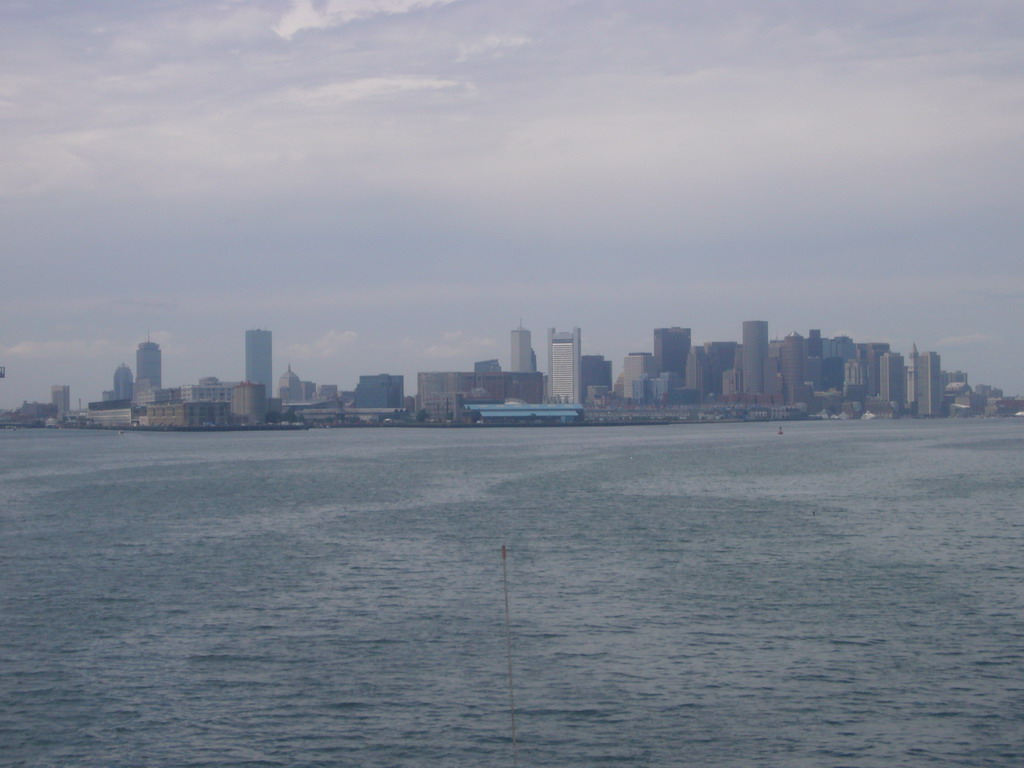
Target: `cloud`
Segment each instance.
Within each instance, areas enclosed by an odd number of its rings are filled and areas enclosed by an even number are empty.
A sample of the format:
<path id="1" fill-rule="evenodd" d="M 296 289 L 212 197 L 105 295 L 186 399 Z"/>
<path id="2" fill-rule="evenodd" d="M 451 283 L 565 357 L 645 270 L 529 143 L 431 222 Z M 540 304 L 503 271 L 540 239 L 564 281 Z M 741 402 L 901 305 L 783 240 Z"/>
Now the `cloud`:
<path id="1" fill-rule="evenodd" d="M 334 83 L 311 89 L 298 89 L 290 91 L 287 95 L 287 99 L 305 106 L 316 107 L 355 102 L 373 98 L 426 90 L 441 90 L 462 87 L 458 81 L 429 77 L 399 76 L 367 78 L 351 81 Z"/>
<path id="2" fill-rule="evenodd" d="M 4 357 L 37 360 L 55 360 L 91 358 L 109 355 L 122 350 L 122 346 L 105 339 L 90 340 L 44 341 L 22 341 L 10 346 L 0 348 Z"/>
<path id="3" fill-rule="evenodd" d="M 999 341 L 994 337 L 988 334 L 980 333 L 969 334 L 952 336 L 941 339 L 937 344 L 939 347 L 952 346 L 986 346 L 995 344 Z"/>
<path id="4" fill-rule="evenodd" d="M 460 45 L 457 61 L 461 63 L 475 57 L 487 55 L 493 58 L 499 58 L 509 51 L 528 45 L 532 42 L 528 37 L 513 35 L 507 36 L 489 35 L 472 43 Z"/>
<path id="5" fill-rule="evenodd" d="M 468 358 L 493 353 L 497 345 L 493 338 L 469 335 L 461 331 L 455 332 L 445 332 L 440 343 L 430 345 L 423 350 L 423 357 L 431 359 L 439 359 L 446 360 L 456 358 Z"/>
<path id="6" fill-rule="evenodd" d="M 285 349 L 285 353 L 302 360 L 332 358 L 338 356 L 342 350 L 354 344 L 358 335 L 352 331 L 341 331 L 332 329 L 318 339 L 310 343 L 289 345 Z"/>
<path id="7" fill-rule="evenodd" d="M 311 0 L 293 0 L 292 8 L 280 20 L 274 30 L 280 37 L 290 40 L 301 31 L 312 29 L 325 29 L 342 25 L 358 20 L 365 19 L 378 15 L 394 15 L 408 13 L 416 10 L 449 4 L 456 0 L 331 0 L 322 8 L 316 8 Z"/>

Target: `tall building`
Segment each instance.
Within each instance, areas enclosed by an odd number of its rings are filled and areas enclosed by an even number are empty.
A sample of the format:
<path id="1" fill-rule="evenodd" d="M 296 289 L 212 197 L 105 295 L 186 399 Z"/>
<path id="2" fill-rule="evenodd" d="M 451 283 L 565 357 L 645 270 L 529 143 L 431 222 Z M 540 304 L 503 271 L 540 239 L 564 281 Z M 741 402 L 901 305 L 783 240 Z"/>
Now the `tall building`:
<path id="1" fill-rule="evenodd" d="M 785 403 L 792 403 L 796 401 L 796 388 L 803 386 L 806 380 L 805 368 L 806 356 L 805 338 L 795 331 L 784 339 L 779 349 L 780 369 L 783 377 L 784 399 Z"/>
<path id="2" fill-rule="evenodd" d="M 158 344 L 148 340 L 138 345 L 136 356 L 136 370 L 135 395 L 157 389 L 162 388 L 162 366 L 161 351 Z"/>
<path id="3" fill-rule="evenodd" d="M 659 375 L 657 360 L 654 355 L 648 352 L 629 353 L 624 359 L 623 368 L 623 395 L 625 399 L 641 402 L 646 401 L 651 386 L 647 383 Z"/>
<path id="4" fill-rule="evenodd" d="M 924 352 L 919 355 L 916 362 L 916 400 L 918 416 L 941 416 L 944 390 L 941 383 L 941 377 L 940 356 L 934 352 Z"/>
<path id="5" fill-rule="evenodd" d="M 690 350 L 687 361 L 685 383 L 686 388 L 697 392 L 698 401 L 703 402 L 711 391 L 710 367 L 706 348 L 701 346 L 693 346 Z"/>
<path id="6" fill-rule="evenodd" d="M 70 385 L 53 385 L 51 388 L 51 402 L 56 408 L 58 418 L 65 416 L 69 413 L 71 408 L 70 389 Z"/>
<path id="7" fill-rule="evenodd" d="M 904 409 L 906 405 L 905 387 L 906 383 L 906 370 L 903 357 L 899 353 L 886 352 L 879 358 L 880 386 L 880 398 L 892 404 L 894 410 L 897 414 Z"/>
<path id="8" fill-rule="evenodd" d="M 291 369 L 289 364 L 286 372 L 279 378 L 278 385 L 278 396 L 283 404 L 301 402 L 305 399 L 304 394 L 303 382 L 300 379 Z"/>
<path id="9" fill-rule="evenodd" d="M 581 355 L 581 376 L 582 380 L 581 387 L 585 400 L 589 402 L 590 398 L 591 387 L 597 388 L 596 392 L 606 392 L 611 390 L 613 385 L 612 378 L 612 362 L 605 359 L 603 355 Z"/>
<path id="10" fill-rule="evenodd" d="M 654 351 L 653 356 L 658 363 L 659 372 L 668 372 L 677 374 L 681 378 L 685 378 L 686 366 L 691 344 L 691 328 L 672 327 L 670 328 L 659 328 L 654 330 Z"/>
<path id="11" fill-rule="evenodd" d="M 245 331 L 245 381 L 264 385 L 266 391 L 270 391 L 273 383 L 272 366 L 272 331 L 256 329 Z"/>
<path id="12" fill-rule="evenodd" d="M 758 321 L 744 321 L 742 325 L 742 353 L 743 391 L 747 393 L 760 394 L 768 392 L 767 383 L 769 342 L 768 327 L 767 321 Z"/>
<path id="13" fill-rule="evenodd" d="M 115 371 L 113 378 L 113 395 L 111 399 L 116 400 L 130 400 L 134 399 L 134 379 L 132 371 L 126 364 L 122 363 Z"/>
<path id="14" fill-rule="evenodd" d="M 583 399 L 580 363 L 581 355 L 581 330 L 577 327 L 570 332 L 559 332 L 550 327 L 548 334 L 548 351 L 549 355 L 548 376 L 548 391 L 551 402 L 572 403 L 581 403 Z"/>
<path id="15" fill-rule="evenodd" d="M 390 408 L 399 409 L 403 407 L 404 395 L 404 375 L 377 374 L 379 375 L 361 375 L 355 391 L 355 408 Z"/>
<path id="16" fill-rule="evenodd" d="M 521 326 L 511 331 L 511 359 L 510 372 L 536 372 L 536 358 L 531 345 L 531 332 Z"/>

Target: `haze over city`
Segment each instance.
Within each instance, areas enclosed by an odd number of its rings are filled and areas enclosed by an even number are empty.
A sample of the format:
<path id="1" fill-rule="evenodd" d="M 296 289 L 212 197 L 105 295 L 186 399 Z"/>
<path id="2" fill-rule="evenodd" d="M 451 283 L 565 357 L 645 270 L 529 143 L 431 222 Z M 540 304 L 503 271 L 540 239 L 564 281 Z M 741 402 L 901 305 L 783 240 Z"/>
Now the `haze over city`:
<path id="1" fill-rule="evenodd" d="M 168 383 L 242 377 L 244 329 L 273 328 L 275 376 L 290 363 L 305 378 L 353 387 L 360 374 L 466 369 L 482 358 L 507 359 L 510 328 L 582 327 L 584 351 L 618 362 L 629 352 L 651 348 L 651 328 L 684 325 L 698 341 L 738 339 L 742 320 L 764 318 L 776 338 L 795 330 L 938 351 L 944 366 L 1014 393 L 1024 392 L 1024 370 L 1016 338 L 1024 318 L 1020 200 L 1024 197 L 1024 11 L 1018 3 L 994 2 L 933 6 L 902 2 L 829 6 L 818 3 L 492 2 L 485 0 L 367 0 L 137 3 L 118 0 L 101 4 L 8 2 L 1 8 L 0 181 L 4 297 L 0 305 L 0 409 L 47 397 L 51 384 L 71 384 L 74 399 L 95 400 L 146 335 L 161 344 Z"/>

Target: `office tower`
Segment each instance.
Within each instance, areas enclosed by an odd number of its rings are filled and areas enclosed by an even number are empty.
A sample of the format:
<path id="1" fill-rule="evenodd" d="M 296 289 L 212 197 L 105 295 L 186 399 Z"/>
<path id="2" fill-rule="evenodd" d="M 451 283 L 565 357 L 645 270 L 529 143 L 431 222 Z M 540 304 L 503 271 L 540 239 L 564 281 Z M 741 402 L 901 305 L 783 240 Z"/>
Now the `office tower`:
<path id="1" fill-rule="evenodd" d="M 132 371 L 126 364 L 122 363 L 115 371 L 113 378 L 112 400 L 132 400 L 134 397 L 134 379 Z"/>
<path id="2" fill-rule="evenodd" d="M 577 327 L 570 332 L 559 332 L 550 327 L 548 334 L 548 351 L 549 355 L 548 376 L 548 386 L 549 396 L 552 402 L 571 403 L 582 403 L 582 398 L 580 361 L 581 355 L 581 330 Z"/>
<path id="3" fill-rule="evenodd" d="M 739 343 L 734 341 L 713 341 L 704 343 L 707 371 L 705 375 L 707 386 L 704 396 L 711 394 L 719 395 L 723 394 L 723 376 L 725 372 L 734 369 L 737 364 L 737 352 L 740 347 Z"/>
<path id="4" fill-rule="evenodd" d="M 867 361 L 857 359 L 847 360 L 844 366 L 844 384 L 847 386 L 852 385 L 863 386 L 867 392 L 868 375 Z"/>
<path id="5" fill-rule="evenodd" d="M 403 407 L 404 393 L 404 375 L 377 374 L 379 375 L 361 375 L 355 391 L 355 408 L 390 408 L 399 409 Z"/>
<path id="6" fill-rule="evenodd" d="M 510 372 L 536 372 L 536 358 L 531 345 L 531 332 L 521 326 L 511 331 L 511 359 Z"/>
<path id="7" fill-rule="evenodd" d="M 299 402 L 303 402 L 303 384 L 299 377 L 292 371 L 289 364 L 286 372 L 279 378 L 278 385 L 278 396 L 283 404 Z"/>
<path id="8" fill-rule="evenodd" d="M 649 387 L 647 382 L 657 377 L 659 372 L 657 361 L 652 353 L 644 352 L 634 352 L 627 355 L 624 360 L 623 367 L 623 398 L 640 402 L 646 400 Z"/>
<path id="9" fill-rule="evenodd" d="M 934 352 L 926 352 L 919 355 L 916 362 L 916 399 L 918 416 L 940 416 L 942 411 L 943 391 L 941 379 L 940 356 Z"/>
<path id="10" fill-rule="evenodd" d="M 914 342 L 906 367 L 906 380 L 905 391 L 906 405 L 908 409 L 916 412 L 917 389 L 917 378 L 919 355 L 915 342 Z"/>
<path id="11" fill-rule="evenodd" d="M 686 366 L 691 344 L 691 328 L 672 327 L 670 328 L 659 328 L 654 330 L 654 351 L 653 356 L 658 366 L 659 372 L 669 372 L 677 374 L 681 378 L 685 378 Z"/>
<path id="12" fill-rule="evenodd" d="M 581 389 L 585 397 L 589 401 L 590 387 L 605 388 L 600 391 L 610 391 L 613 385 L 612 378 L 612 362 L 605 359 L 603 355 L 581 355 Z"/>
<path id="13" fill-rule="evenodd" d="M 70 385 L 53 385 L 51 388 L 51 402 L 56 408 L 58 417 L 64 417 L 70 412 Z"/>
<path id="14" fill-rule="evenodd" d="M 474 363 L 474 372 L 482 373 L 483 372 L 501 372 L 500 362 L 496 359 L 488 359 L 490 360 L 479 361 Z"/>
<path id="15" fill-rule="evenodd" d="M 807 357 L 823 357 L 823 342 L 820 329 L 810 329 L 806 341 L 806 353 Z"/>
<path id="16" fill-rule="evenodd" d="M 890 350 L 890 345 L 886 343 L 857 343 L 856 348 L 856 354 L 857 358 L 866 362 L 867 376 L 866 386 L 868 396 L 874 397 L 879 395 L 880 389 L 879 358 Z"/>
<path id="17" fill-rule="evenodd" d="M 894 411 L 898 413 L 903 410 L 906 404 L 905 390 L 906 382 L 906 370 L 902 355 L 896 353 L 888 352 L 882 355 L 879 361 L 880 377 L 880 398 L 892 404 Z"/>
<path id="18" fill-rule="evenodd" d="M 136 370 L 135 395 L 161 388 L 162 384 L 162 370 L 161 351 L 158 344 L 148 340 L 138 345 L 136 357 Z"/>
<path id="19" fill-rule="evenodd" d="M 760 394 L 767 392 L 768 351 L 769 347 L 768 325 L 767 321 L 744 321 L 742 325 L 742 354 L 743 388 L 744 393 Z"/>
<path id="20" fill-rule="evenodd" d="M 785 403 L 792 403 L 796 401 L 795 393 L 797 387 L 803 386 L 806 380 L 805 367 L 806 358 L 804 337 L 795 331 L 784 338 L 779 348 L 779 363 L 783 381 L 783 394 Z"/>
<path id="21" fill-rule="evenodd" d="M 699 401 L 703 402 L 712 389 L 711 377 L 711 367 L 705 347 L 695 346 L 689 350 L 686 368 L 685 388 L 697 391 Z M 720 372 L 718 378 L 721 382 Z"/>
<path id="22" fill-rule="evenodd" d="M 266 391 L 270 391 L 273 382 L 272 369 L 272 332 L 268 330 L 261 330 L 257 329 L 245 331 L 245 380 L 249 382 L 263 384 Z"/>

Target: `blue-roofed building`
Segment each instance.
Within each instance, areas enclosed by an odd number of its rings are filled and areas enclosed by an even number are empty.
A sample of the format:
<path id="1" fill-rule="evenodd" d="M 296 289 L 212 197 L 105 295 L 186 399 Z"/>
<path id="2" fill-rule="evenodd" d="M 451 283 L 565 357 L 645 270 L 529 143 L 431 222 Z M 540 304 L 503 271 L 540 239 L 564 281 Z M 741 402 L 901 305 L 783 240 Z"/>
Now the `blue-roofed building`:
<path id="1" fill-rule="evenodd" d="M 505 403 L 501 404 L 466 404 L 465 409 L 473 419 L 485 424 L 574 424 L 584 421 L 584 406 L 577 404 L 542 404 Z"/>

